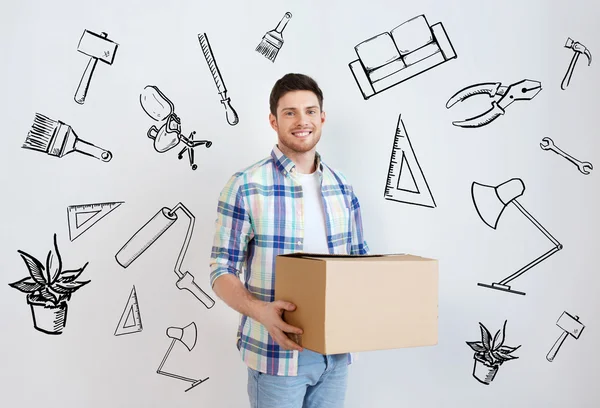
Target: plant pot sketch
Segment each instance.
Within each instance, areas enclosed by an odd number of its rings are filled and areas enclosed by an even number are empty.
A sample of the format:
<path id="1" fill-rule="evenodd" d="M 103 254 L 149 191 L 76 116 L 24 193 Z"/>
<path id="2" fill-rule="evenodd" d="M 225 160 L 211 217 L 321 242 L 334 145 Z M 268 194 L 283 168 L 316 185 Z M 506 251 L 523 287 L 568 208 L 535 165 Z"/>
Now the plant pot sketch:
<path id="1" fill-rule="evenodd" d="M 520 345 L 516 347 L 504 346 L 505 336 L 506 320 L 502 329 L 497 331 L 493 338 L 487 328 L 480 322 L 481 341 L 468 341 L 466 342 L 471 348 L 475 352 L 473 356 L 474 362 L 472 376 L 483 384 L 488 385 L 493 381 L 501 365 L 506 361 L 519 358 L 510 354 L 520 347 Z"/>
<path id="2" fill-rule="evenodd" d="M 27 294 L 27 302 L 30 306 L 34 328 L 42 333 L 57 335 L 61 334 L 66 325 L 67 315 L 67 303 L 70 299 L 72 294 L 91 281 L 76 281 L 88 265 L 87 261 L 81 268 L 74 270 L 63 270 L 61 256 L 57 244 L 56 234 L 54 234 L 54 249 L 49 251 L 44 265 L 36 258 L 22 251 L 18 251 L 26 265 L 30 276 L 8 285 L 22 292 Z"/>

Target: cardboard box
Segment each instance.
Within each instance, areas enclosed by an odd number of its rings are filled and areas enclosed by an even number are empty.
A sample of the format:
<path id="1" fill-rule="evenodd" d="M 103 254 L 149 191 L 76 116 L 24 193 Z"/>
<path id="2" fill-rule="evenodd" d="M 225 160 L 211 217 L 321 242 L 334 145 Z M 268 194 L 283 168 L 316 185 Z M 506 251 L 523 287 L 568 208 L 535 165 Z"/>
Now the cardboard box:
<path id="1" fill-rule="evenodd" d="M 438 340 L 438 260 L 406 254 L 362 255 L 338 255 L 295 253 L 276 256 L 275 299 L 290 301 L 298 307 L 292 312 L 284 312 L 283 319 L 290 324 L 302 328 L 304 332 L 299 338 L 290 337 L 307 349 L 324 354 L 329 354 L 436 345 Z"/>

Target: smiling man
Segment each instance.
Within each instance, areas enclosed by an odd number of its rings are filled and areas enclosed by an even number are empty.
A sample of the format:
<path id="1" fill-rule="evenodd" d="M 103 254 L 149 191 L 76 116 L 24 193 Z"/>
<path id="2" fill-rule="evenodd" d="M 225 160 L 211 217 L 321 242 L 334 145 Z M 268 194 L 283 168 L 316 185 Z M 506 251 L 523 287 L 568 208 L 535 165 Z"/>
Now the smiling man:
<path id="1" fill-rule="evenodd" d="M 354 357 L 350 354 L 323 355 L 301 347 L 290 339 L 287 334 L 301 334 L 303 330 L 285 323 L 282 318 L 283 311 L 293 311 L 296 305 L 280 300 L 274 301 L 275 261 L 277 255 L 296 252 L 335 254 L 366 254 L 370 251 L 364 238 L 359 202 L 345 176 L 327 165 L 316 150 L 325 120 L 322 91 L 313 79 L 303 74 L 287 74 L 275 83 L 270 96 L 270 124 L 277 134 L 277 141 L 269 156 L 236 173 L 228 180 L 219 197 L 210 265 L 210 282 L 215 293 L 230 307 L 241 314 L 237 334 L 237 347 L 248 370 L 247 390 L 252 408 L 324 408 L 343 407 L 347 384 L 348 366 Z"/>

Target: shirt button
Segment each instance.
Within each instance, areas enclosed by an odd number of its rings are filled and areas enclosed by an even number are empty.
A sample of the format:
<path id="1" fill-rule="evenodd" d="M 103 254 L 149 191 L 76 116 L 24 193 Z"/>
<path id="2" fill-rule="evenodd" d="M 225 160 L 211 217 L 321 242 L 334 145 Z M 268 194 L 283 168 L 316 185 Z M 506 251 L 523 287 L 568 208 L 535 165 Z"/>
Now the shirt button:
<path id="1" fill-rule="evenodd" d="M 302 243 L 302 241 L 300 240 L 296 242 L 298 243 L 296 244 L 301 245 Z"/>

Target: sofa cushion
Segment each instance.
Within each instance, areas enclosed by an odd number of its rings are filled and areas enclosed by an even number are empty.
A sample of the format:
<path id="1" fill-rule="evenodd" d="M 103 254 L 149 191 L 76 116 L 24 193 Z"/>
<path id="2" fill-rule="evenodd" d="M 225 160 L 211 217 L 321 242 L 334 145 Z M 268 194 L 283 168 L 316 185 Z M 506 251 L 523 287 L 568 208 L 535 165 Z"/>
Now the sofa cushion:
<path id="1" fill-rule="evenodd" d="M 429 25 L 424 15 L 420 15 L 405 22 L 391 30 L 391 34 L 397 48 L 402 56 L 412 52 L 433 42 L 433 35 Z"/>
<path id="2" fill-rule="evenodd" d="M 389 33 L 383 33 L 362 42 L 355 47 L 356 52 L 361 61 L 368 71 L 381 67 L 390 62 L 399 59 L 400 55 Z"/>

